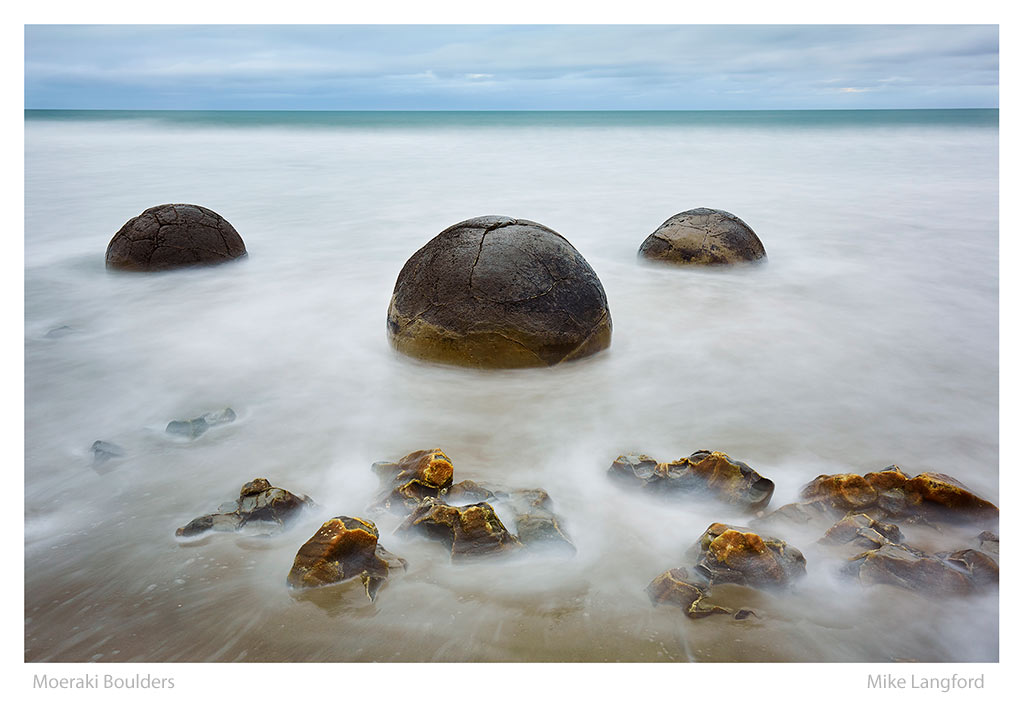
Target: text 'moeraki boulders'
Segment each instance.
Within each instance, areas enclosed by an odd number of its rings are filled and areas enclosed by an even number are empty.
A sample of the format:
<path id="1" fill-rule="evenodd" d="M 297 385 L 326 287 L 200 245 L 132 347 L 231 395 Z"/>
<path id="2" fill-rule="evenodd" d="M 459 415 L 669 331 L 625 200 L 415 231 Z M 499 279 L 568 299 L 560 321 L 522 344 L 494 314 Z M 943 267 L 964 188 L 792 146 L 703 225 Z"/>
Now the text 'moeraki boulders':
<path id="1" fill-rule="evenodd" d="M 127 222 L 112 238 L 106 252 L 106 265 L 108 269 L 136 271 L 156 271 L 204 265 L 214 265 L 240 258 L 247 254 L 243 241 L 232 225 L 217 213 L 205 207 L 189 204 L 165 204 L 150 208 Z"/>
<path id="2" fill-rule="evenodd" d="M 759 238 L 745 222 L 733 214 L 715 209 L 697 208 L 671 216 L 641 244 L 638 255 L 643 258 L 680 265 L 720 265 L 759 261 L 766 258 L 766 252 Z"/>
<path id="3" fill-rule="evenodd" d="M 562 236 L 541 224 L 499 216 L 482 216 L 450 226 L 412 255 L 400 272 L 388 310 L 387 324 L 390 343 L 403 354 L 430 361 L 479 368 L 547 367 L 593 354 L 610 346 L 612 326 L 605 293 L 599 278 L 577 250 Z"/>

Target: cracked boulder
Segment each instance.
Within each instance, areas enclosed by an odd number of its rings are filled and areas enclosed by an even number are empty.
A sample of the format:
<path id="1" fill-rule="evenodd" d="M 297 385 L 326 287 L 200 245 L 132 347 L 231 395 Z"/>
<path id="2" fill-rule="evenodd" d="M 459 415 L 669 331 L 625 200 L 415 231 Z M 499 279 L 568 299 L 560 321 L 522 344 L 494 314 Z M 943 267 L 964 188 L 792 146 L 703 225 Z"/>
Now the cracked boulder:
<path id="1" fill-rule="evenodd" d="M 660 463 L 647 455 L 629 455 L 619 456 L 609 469 L 608 474 L 614 480 L 652 492 L 668 495 L 706 494 L 728 504 L 740 506 L 749 511 L 757 511 L 768 505 L 774 492 L 774 483 L 769 479 L 761 476 L 745 463 L 731 459 L 728 455 L 715 451 L 699 450 L 687 457 L 668 463 Z"/>
<path id="2" fill-rule="evenodd" d="M 499 216 L 477 217 L 449 227 L 411 256 L 398 276 L 386 319 L 390 343 L 403 354 L 429 361 L 478 368 L 512 368 L 549 366 L 594 354 L 610 346 L 612 326 L 605 291 L 593 269 L 564 237 L 539 223 Z"/>
<path id="3" fill-rule="evenodd" d="M 136 271 L 155 271 L 224 263 L 247 255 L 245 245 L 234 227 L 218 214 L 205 207 L 189 204 L 165 204 L 150 208 L 127 222 L 112 238 L 106 252 L 106 265 L 108 269 Z"/>
<path id="4" fill-rule="evenodd" d="M 358 578 L 362 582 L 370 601 L 374 600 L 380 587 L 386 580 L 393 569 L 406 569 L 407 562 L 386 550 L 378 544 L 378 530 L 372 522 L 358 518 L 339 516 L 327 521 L 298 551 L 287 579 L 288 585 L 295 589 L 315 588 Z"/>
<path id="5" fill-rule="evenodd" d="M 489 503 L 478 503 L 457 507 L 450 506 L 428 497 L 409 515 L 397 531 L 402 532 L 418 531 L 430 538 L 440 541 L 448 547 L 453 561 L 491 557 L 522 548 L 520 541 L 506 529 Z"/>
<path id="6" fill-rule="evenodd" d="M 806 562 L 802 552 L 773 537 L 762 536 L 745 528 L 713 522 L 697 543 L 698 561 L 696 569 L 713 583 L 731 583 L 761 588 L 783 588 L 806 574 Z"/>
<path id="7" fill-rule="evenodd" d="M 697 208 L 674 215 L 657 228 L 641 245 L 638 253 L 641 258 L 680 265 L 720 265 L 758 261 L 767 257 L 762 243 L 752 229 L 737 216 L 721 210 L 705 208 Z"/>
<path id="8" fill-rule="evenodd" d="M 313 505 L 313 501 L 306 495 L 300 497 L 286 490 L 274 487 L 265 478 L 258 478 L 242 486 L 238 500 L 223 504 L 216 513 L 198 517 L 175 531 L 178 537 L 189 537 L 199 535 L 209 531 L 238 531 L 245 528 L 258 530 L 263 533 L 272 533 L 281 530 L 305 508 Z"/>

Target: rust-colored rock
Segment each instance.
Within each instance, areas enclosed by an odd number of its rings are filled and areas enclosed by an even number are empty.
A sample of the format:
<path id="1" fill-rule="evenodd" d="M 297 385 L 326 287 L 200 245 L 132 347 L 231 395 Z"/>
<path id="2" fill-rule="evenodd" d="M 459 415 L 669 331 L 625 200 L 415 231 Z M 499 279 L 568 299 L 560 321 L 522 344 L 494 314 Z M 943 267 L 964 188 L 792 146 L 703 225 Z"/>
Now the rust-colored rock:
<path id="1" fill-rule="evenodd" d="M 297 496 L 284 489 L 273 487 L 266 479 L 258 478 L 243 485 L 238 500 L 230 504 L 223 505 L 218 513 L 198 517 L 176 531 L 176 535 L 186 537 L 198 535 L 208 531 L 237 531 L 251 525 L 250 529 L 257 528 L 264 532 L 272 532 L 279 531 L 303 509 L 314 504 L 308 496 Z"/>
<path id="2" fill-rule="evenodd" d="M 381 480 L 384 490 L 376 506 L 403 514 L 413 509 L 425 498 L 436 498 L 453 483 L 453 465 L 449 457 L 439 449 L 416 451 L 405 456 L 396 463 L 388 462 L 381 462 L 374 464 L 373 468 Z"/>
<path id="3" fill-rule="evenodd" d="M 370 600 L 374 600 L 380 587 L 388 577 L 390 569 L 405 568 L 406 562 L 387 551 L 378 544 L 378 530 L 372 522 L 358 518 L 339 516 L 329 520 L 299 549 L 287 579 L 288 586 L 297 589 L 320 587 L 358 578 L 362 582 Z"/>
<path id="4" fill-rule="evenodd" d="M 745 463 L 734 460 L 722 452 L 699 450 L 687 457 L 668 463 L 659 463 L 647 455 L 620 455 L 613 463 L 608 472 L 611 478 L 658 494 L 671 495 L 705 494 L 727 503 L 743 507 L 750 511 L 756 511 L 765 507 L 770 502 L 774 489 L 774 482 L 760 475 Z"/>
<path id="5" fill-rule="evenodd" d="M 450 550 L 452 559 L 457 561 L 499 555 L 522 547 L 521 542 L 507 530 L 489 503 L 479 503 L 458 507 L 449 506 L 432 498 L 425 498 L 397 529 L 402 532 L 419 531 L 429 537 L 443 542 Z"/>
<path id="6" fill-rule="evenodd" d="M 654 604 L 663 603 L 677 605 L 682 608 L 688 617 L 693 619 L 705 617 L 715 614 L 727 614 L 731 612 L 729 609 L 705 602 L 707 586 L 698 581 L 690 579 L 685 569 L 681 568 L 676 568 L 668 570 L 651 581 L 646 590 Z"/>
<path id="7" fill-rule="evenodd" d="M 112 238 L 106 251 L 106 265 L 108 269 L 139 271 L 156 271 L 203 265 L 216 265 L 247 255 L 244 243 L 234 227 L 218 214 L 205 207 L 189 204 L 165 204 L 150 208 L 127 222 Z"/>
<path id="8" fill-rule="evenodd" d="M 786 586 L 806 573 L 805 560 L 800 551 L 773 537 L 763 537 L 747 528 L 714 523 L 707 529 L 698 542 L 698 558 L 697 569 L 714 583 L 731 583 L 761 587 L 776 588 Z"/>
<path id="9" fill-rule="evenodd" d="M 802 489 L 801 496 L 806 500 L 826 503 L 836 511 L 844 513 L 851 510 L 865 513 L 877 518 L 940 520 L 968 522 L 995 520 L 998 516 L 998 507 L 979 497 L 956 479 L 942 474 L 923 473 L 909 479 L 897 466 L 890 466 L 881 471 L 861 476 L 854 474 L 820 475 Z"/>

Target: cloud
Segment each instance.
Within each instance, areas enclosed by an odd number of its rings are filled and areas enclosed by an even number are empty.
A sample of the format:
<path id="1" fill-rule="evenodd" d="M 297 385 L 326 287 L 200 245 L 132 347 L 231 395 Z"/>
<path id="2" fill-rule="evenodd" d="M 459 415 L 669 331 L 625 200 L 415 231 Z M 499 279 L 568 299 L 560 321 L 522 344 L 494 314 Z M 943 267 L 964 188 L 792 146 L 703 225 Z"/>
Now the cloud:
<path id="1" fill-rule="evenodd" d="M 425 26 L 29 26 L 25 29 L 25 94 L 27 107 L 102 108 L 376 108 L 616 108 L 649 109 L 842 107 L 841 93 L 874 93 L 872 107 L 914 107 L 941 101 L 950 107 L 998 104 L 998 28 L 994 26 L 821 26 L 555 25 Z"/>

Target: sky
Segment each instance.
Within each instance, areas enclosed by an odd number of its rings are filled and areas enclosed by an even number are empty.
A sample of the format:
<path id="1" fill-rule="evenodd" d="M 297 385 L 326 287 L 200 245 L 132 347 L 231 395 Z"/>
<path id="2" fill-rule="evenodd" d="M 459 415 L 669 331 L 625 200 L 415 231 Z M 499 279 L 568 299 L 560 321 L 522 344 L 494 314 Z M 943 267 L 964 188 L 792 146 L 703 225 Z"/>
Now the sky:
<path id="1" fill-rule="evenodd" d="M 995 25 L 239 25 L 25 25 L 25 107 L 31 109 L 348 110 L 687 110 L 936 108 L 996 108 L 999 104 L 999 27 Z"/>

